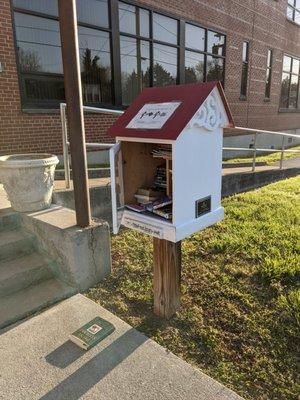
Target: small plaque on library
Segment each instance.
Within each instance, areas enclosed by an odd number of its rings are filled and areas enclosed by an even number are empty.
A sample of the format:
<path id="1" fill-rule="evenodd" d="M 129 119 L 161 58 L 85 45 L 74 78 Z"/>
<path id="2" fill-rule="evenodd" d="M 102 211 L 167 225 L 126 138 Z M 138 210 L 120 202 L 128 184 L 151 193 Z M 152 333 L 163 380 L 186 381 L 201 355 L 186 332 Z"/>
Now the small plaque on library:
<path id="1" fill-rule="evenodd" d="M 207 197 L 196 201 L 196 218 L 197 218 L 211 211 L 211 196 L 209 196 Z"/>
<path id="2" fill-rule="evenodd" d="M 134 129 L 161 129 L 178 107 L 182 102 L 165 102 L 163 103 L 151 103 L 145 104 L 129 123 L 125 128 Z"/>

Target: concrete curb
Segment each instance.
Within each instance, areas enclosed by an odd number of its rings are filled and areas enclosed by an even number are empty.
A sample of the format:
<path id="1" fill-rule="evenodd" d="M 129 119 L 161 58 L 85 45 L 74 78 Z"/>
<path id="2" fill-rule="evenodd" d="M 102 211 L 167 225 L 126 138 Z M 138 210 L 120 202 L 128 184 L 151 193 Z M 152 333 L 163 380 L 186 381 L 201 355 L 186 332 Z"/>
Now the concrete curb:
<path id="1" fill-rule="evenodd" d="M 105 178 L 110 177 L 110 168 L 89 168 L 88 171 L 88 175 L 89 179 L 101 178 Z M 62 169 L 58 169 L 56 170 L 55 171 L 55 180 L 64 180 L 65 178 L 65 171 Z M 71 180 L 72 178 L 72 169 L 71 171 Z"/>
<path id="2" fill-rule="evenodd" d="M 244 172 L 232 174 L 224 175 L 222 178 L 222 197 L 227 197 L 231 195 L 255 189 L 263 186 L 280 180 L 289 178 L 300 174 L 300 168 L 289 168 L 287 169 L 277 169 L 267 170 L 256 172 Z"/>
<path id="3" fill-rule="evenodd" d="M 227 162 L 229 163 L 223 163 L 222 166 L 223 169 L 234 168 L 242 168 L 247 167 L 251 168 L 252 166 L 252 162 L 247 162 L 233 163 Z M 264 166 L 269 165 L 265 162 L 256 162 L 256 166 Z"/>

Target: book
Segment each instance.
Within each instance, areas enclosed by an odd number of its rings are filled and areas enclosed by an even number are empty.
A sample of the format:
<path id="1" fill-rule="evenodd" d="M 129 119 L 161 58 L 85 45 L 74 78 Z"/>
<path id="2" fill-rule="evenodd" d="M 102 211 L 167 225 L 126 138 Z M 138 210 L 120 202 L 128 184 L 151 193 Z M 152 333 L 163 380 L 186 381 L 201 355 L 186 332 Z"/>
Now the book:
<path id="1" fill-rule="evenodd" d="M 169 220 L 170 219 L 172 218 L 172 207 L 173 206 L 169 205 L 162 208 L 152 210 L 152 213 L 159 216 Z"/>
<path id="2" fill-rule="evenodd" d="M 146 209 L 145 205 L 133 204 L 129 204 L 131 205 L 126 205 L 124 206 L 128 209 L 139 213 L 147 211 L 146 210 Z"/>
<path id="3" fill-rule="evenodd" d="M 158 182 L 155 182 L 155 185 L 159 188 L 167 188 L 167 184 L 163 182 L 162 183 Z"/>
<path id="4" fill-rule="evenodd" d="M 140 204 L 144 205 L 145 204 L 150 203 L 161 197 L 165 195 L 163 191 L 162 190 L 158 190 L 151 188 L 139 188 L 134 196 Z"/>
<path id="5" fill-rule="evenodd" d="M 156 149 L 153 149 L 152 153 L 153 157 L 164 158 L 172 158 L 172 149 L 170 148 L 160 148 Z"/>
<path id="6" fill-rule="evenodd" d="M 151 197 L 155 197 L 156 198 L 160 197 L 165 194 L 164 193 L 163 191 L 154 189 L 152 188 L 145 188 L 141 187 L 143 188 L 139 188 L 136 194 L 139 195 Z"/>
<path id="7" fill-rule="evenodd" d="M 166 167 L 164 166 L 160 166 L 156 168 L 156 173 L 154 181 L 154 187 L 157 189 L 165 189 L 167 186 Z"/>
<path id="8" fill-rule="evenodd" d="M 108 336 L 113 332 L 114 332 L 115 328 L 110 322 L 103 319 L 99 317 L 95 317 L 94 319 L 90 321 L 74 332 L 68 338 L 74 343 L 83 349 L 88 350 L 97 344 Z"/>
<path id="9" fill-rule="evenodd" d="M 147 204 L 145 203 L 153 202 L 158 197 L 143 196 L 145 195 L 134 194 L 136 195 L 134 195 L 138 202 L 142 204 Z"/>
<path id="10" fill-rule="evenodd" d="M 166 196 L 162 198 L 155 201 L 147 206 L 146 207 L 148 211 L 151 211 L 159 209 L 172 204 L 172 198 L 168 196 Z"/>

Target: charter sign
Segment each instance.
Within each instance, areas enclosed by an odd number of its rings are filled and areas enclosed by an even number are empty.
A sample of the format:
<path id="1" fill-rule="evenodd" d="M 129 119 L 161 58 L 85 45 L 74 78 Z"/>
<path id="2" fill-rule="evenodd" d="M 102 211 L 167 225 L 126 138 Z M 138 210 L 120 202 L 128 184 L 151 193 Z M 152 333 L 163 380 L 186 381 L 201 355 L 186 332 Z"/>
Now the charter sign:
<path id="1" fill-rule="evenodd" d="M 182 102 L 167 102 L 163 103 L 151 103 L 145 104 L 135 116 L 129 123 L 125 128 L 136 129 L 161 129 L 163 126 L 171 116 L 181 103 Z"/>

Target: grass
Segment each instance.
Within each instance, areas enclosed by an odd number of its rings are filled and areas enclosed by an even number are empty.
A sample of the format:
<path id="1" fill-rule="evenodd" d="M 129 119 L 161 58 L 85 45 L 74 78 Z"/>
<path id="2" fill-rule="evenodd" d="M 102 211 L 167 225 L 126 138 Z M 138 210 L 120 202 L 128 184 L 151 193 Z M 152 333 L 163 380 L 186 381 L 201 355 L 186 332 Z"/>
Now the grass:
<path id="1" fill-rule="evenodd" d="M 299 365 L 300 343 L 299 338 L 300 315 L 300 177 L 296 177 L 250 192 L 228 198 L 223 201 L 227 218 L 222 222 L 183 241 L 182 296 L 182 306 L 175 316 L 167 322 L 153 315 L 152 274 L 152 238 L 127 229 L 112 239 L 113 265 L 113 274 L 96 287 L 89 290 L 87 296 L 99 303 L 168 349 L 234 390 L 246 399 L 267 400 L 286 400 L 299 399 L 300 388 Z"/>
<path id="2" fill-rule="evenodd" d="M 256 160 L 258 162 L 264 162 L 268 164 L 266 165 L 271 165 L 276 162 L 280 161 L 281 157 L 281 153 L 279 152 L 275 152 L 277 153 L 272 153 L 265 155 L 257 155 Z M 253 157 L 243 157 L 225 160 L 224 163 L 242 163 L 247 162 L 252 163 Z M 300 157 L 300 152 L 295 153 L 288 153 L 288 152 L 284 154 L 284 160 Z M 292 148 L 290 149 L 294 150 L 298 150 L 300 151 L 300 145 Z"/>

